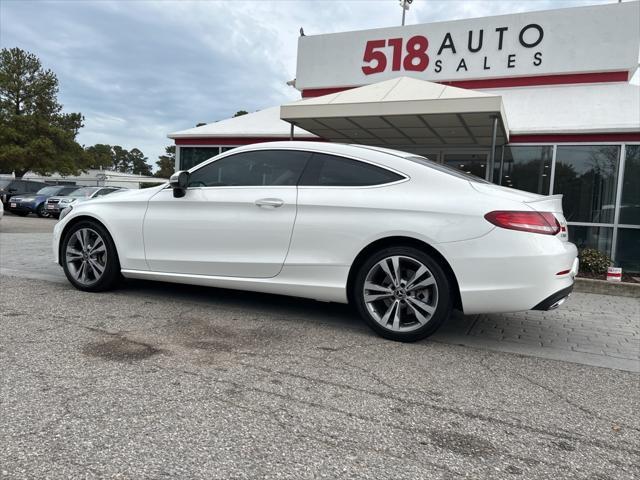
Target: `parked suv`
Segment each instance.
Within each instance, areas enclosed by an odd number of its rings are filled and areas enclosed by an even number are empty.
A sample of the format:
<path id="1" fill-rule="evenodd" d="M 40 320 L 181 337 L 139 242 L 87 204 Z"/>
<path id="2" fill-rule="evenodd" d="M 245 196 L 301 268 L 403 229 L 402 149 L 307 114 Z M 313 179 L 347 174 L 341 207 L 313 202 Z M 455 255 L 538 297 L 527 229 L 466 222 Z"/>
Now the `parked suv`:
<path id="1" fill-rule="evenodd" d="M 44 187 L 34 194 L 16 195 L 11 198 L 8 204 L 8 210 L 17 215 L 22 216 L 26 216 L 30 213 L 34 213 L 41 217 L 49 217 L 50 215 L 46 208 L 46 201 L 49 197 L 56 196 L 67 195 L 81 187 L 73 185 L 54 185 Z"/>
<path id="2" fill-rule="evenodd" d="M 14 179 L 8 179 L 4 180 L 0 180 L 0 199 L 7 210 L 9 201 L 14 195 L 30 194 L 35 193 L 48 185 L 43 182 L 40 182 L 28 180 Z"/>
<path id="3" fill-rule="evenodd" d="M 65 196 L 56 196 L 48 198 L 46 205 L 46 211 L 55 218 L 59 218 L 62 211 L 66 208 L 80 201 L 88 200 L 92 198 L 109 194 L 115 192 L 123 190 L 121 187 L 82 187 Z"/>

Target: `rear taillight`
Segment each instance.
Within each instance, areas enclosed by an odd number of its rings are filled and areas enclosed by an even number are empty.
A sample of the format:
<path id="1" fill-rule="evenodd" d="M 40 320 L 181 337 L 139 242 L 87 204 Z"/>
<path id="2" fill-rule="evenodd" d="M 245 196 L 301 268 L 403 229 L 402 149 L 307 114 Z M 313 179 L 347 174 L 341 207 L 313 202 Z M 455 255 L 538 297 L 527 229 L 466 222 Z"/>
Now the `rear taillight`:
<path id="1" fill-rule="evenodd" d="M 525 211 L 493 211 L 485 214 L 485 219 L 491 223 L 501 228 L 551 235 L 557 235 L 561 230 L 561 226 L 553 213 L 547 212 Z"/>

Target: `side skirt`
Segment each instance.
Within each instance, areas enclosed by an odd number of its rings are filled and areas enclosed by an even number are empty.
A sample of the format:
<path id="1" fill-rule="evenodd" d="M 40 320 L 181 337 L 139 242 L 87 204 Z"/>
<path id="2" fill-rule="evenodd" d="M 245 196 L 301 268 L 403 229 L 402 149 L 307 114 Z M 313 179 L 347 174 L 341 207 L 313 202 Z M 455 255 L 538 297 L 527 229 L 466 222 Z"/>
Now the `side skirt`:
<path id="1" fill-rule="evenodd" d="M 271 278 L 245 278 L 159 272 L 123 269 L 121 272 L 124 277 L 130 278 L 222 288 L 251 291 L 307 298 L 327 302 L 348 303 L 346 292 L 346 283 L 349 267 L 312 267 L 296 266 L 294 267 L 285 267 L 277 277 Z"/>

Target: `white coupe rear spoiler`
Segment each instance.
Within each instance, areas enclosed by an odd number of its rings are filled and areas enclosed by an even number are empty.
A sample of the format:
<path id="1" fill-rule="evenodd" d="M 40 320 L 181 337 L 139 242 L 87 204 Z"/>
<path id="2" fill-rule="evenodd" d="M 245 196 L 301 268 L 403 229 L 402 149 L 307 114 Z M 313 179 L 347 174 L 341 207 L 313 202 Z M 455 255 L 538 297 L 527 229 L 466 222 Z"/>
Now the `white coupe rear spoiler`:
<path id="1" fill-rule="evenodd" d="M 562 205 L 562 194 L 556 194 L 554 195 L 546 196 L 541 198 L 524 201 L 530 207 L 537 211 L 546 212 L 561 213 L 563 212 Z"/>

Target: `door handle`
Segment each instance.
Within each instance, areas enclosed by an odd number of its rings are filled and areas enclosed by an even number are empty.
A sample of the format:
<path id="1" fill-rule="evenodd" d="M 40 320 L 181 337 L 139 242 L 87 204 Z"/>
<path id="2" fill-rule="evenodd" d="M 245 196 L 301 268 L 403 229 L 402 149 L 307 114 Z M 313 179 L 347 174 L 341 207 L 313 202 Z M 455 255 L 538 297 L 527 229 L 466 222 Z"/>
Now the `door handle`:
<path id="1" fill-rule="evenodd" d="M 284 203 L 284 201 L 280 199 L 276 198 L 264 198 L 255 201 L 255 205 L 259 207 L 270 208 L 276 208 L 281 207 Z"/>

